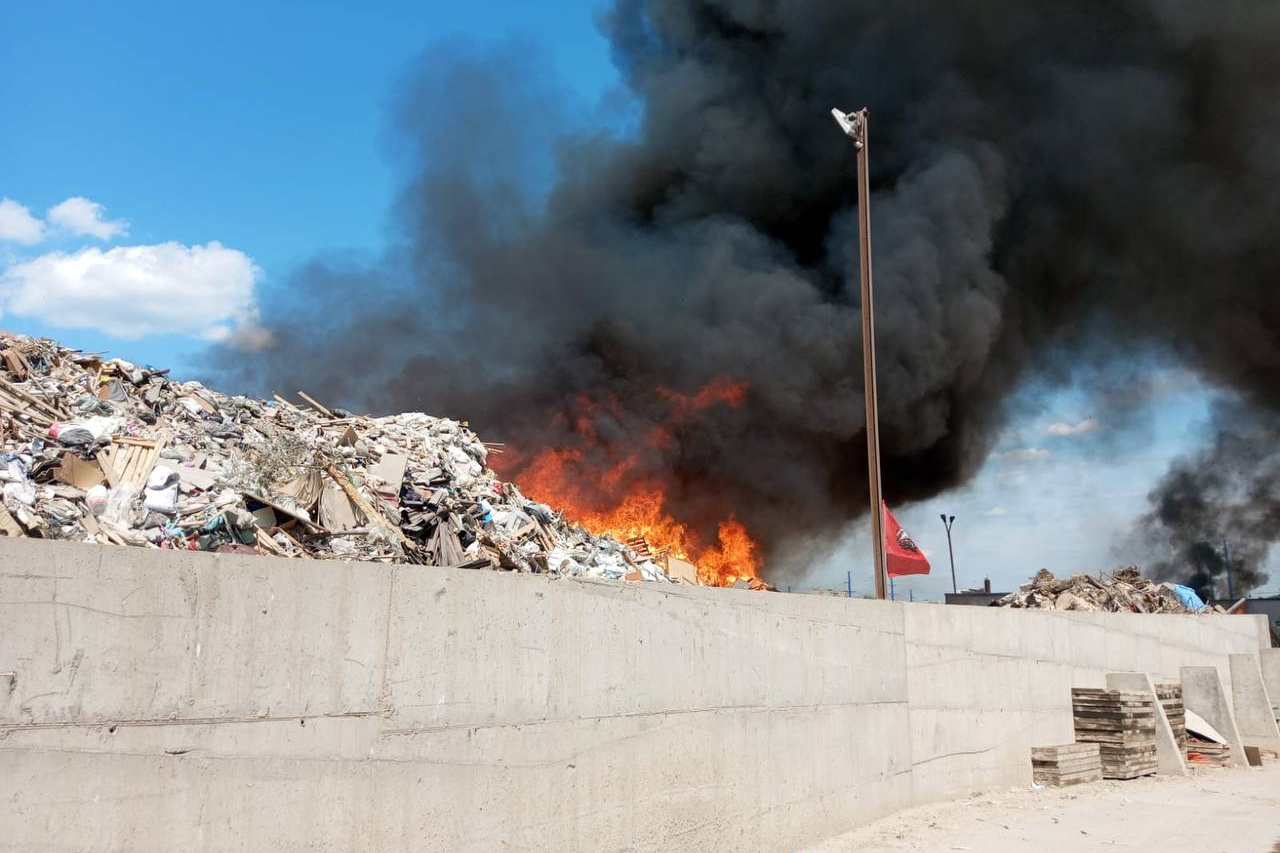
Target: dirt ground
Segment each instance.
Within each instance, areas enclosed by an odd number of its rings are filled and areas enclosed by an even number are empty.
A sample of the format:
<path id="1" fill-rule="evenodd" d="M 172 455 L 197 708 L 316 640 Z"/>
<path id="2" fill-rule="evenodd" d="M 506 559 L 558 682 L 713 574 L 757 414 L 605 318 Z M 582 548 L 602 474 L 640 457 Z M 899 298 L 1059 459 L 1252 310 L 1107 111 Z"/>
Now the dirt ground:
<path id="1" fill-rule="evenodd" d="M 1194 768 L 1191 778 L 1151 777 L 1124 782 L 1108 781 L 1062 789 L 1020 789 L 902 811 L 845 835 L 803 849 L 802 853 L 866 853 L 870 851 L 974 851 L 978 853 L 1044 853 L 1130 850 L 1179 853 L 1280 853 L 1280 761 L 1271 760 L 1261 769 Z"/>

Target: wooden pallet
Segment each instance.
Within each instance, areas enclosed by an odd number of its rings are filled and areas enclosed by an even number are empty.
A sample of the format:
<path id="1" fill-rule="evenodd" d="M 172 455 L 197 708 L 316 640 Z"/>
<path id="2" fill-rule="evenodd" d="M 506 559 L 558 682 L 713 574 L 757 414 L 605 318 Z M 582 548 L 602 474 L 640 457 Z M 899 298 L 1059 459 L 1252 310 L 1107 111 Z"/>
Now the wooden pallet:
<path id="1" fill-rule="evenodd" d="M 167 443 L 167 437 L 151 440 L 116 435 L 112 440 L 112 444 L 98 453 L 97 459 L 112 488 L 127 484 L 143 487 L 159 458 L 161 452 Z"/>

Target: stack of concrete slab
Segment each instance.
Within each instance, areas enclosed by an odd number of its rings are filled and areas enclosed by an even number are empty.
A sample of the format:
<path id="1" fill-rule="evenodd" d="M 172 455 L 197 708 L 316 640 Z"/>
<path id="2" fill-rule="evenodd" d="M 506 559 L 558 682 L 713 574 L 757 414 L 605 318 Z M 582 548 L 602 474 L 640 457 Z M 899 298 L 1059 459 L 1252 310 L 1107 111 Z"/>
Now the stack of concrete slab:
<path id="1" fill-rule="evenodd" d="M 1102 780 L 1103 774 L 1099 744 L 1094 743 L 1075 743 L 1063 745 L 1032 748 L 1031 752 L 1034 781 L 1038 784 L 1061 787 Z"/>
<path id="2" fill-rule="evenodd" d="M 1170 725 L 1176 742 L 1180 750 L 1185 754 L 1187 747 L 1186 720 L 1181 684 L 1172 683 L 1155 685 L 1157 696 Z"/>
<path id="3" fill-rule="evenodd" d="M 1154 700 L 1149 694 L 1098 689 L 1072 688 L 1072 699 L 1075 734 L 1077 742 L 1097 744 L 1100 750 L 1103 777 L 1107 779 L 1130 779 L 1155 773 L 1157 769 L 1156 740 L 1156 710 Z"/>

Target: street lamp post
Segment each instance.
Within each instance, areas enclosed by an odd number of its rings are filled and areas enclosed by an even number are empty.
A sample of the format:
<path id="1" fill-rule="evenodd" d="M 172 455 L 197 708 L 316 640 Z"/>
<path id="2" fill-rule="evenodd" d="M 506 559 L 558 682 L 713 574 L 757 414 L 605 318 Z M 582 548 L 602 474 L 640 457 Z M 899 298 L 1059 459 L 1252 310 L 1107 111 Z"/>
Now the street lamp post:
<path id="1" fill-rule="evenodd" d="M 953 583 L 953 593 L 958 593 L 958 588 L 956 580 L 956 576 L 952 543 L 951 530 L 955 519 L 954 515 L 949 516 L 944 512 L 940 516 L 946 530 L 951 571 Z"/>
<path id="2" fill-rule="evenodd" d="M 873 297 L 870 232 L 867 109 L 849 113 L 833 108 L 832 115 L 843 132 L 853 141 L 857 158 L 857 201 L 864 379 L 870 505 L 876 598 L 883 600 L 886 596 L 886 573 L 878 430 Z"/>

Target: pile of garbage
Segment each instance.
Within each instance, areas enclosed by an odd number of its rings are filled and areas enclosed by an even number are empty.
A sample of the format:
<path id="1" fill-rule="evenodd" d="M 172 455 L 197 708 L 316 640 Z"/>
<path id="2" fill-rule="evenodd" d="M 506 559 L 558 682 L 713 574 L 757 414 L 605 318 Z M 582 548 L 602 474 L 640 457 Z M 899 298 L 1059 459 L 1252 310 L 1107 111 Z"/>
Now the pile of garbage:
<path id="1" fill-rule="evenodd" d="M 1066 579 L 1059 579 L 1046 569 L 1041 569 L 1030 582 L 995 602 L 991 606 L 1050 610 L 1155 613 L 1187 613 L 1204 609 L 1202 602 L 1198 607 L 1188 601 L 1178 585 L 1151 581 L 1143 577 L 1138 567 L 1132 566 L 1115 571 L 1107 581 L 1087 575 L 1075 575 Z"/>
<path id="2" fill-rule="evenodd" d="M 373 418 L 328 408 L 300 391 L 298 404 L 278 396 L 269 401 L 220 394 L 196 382 L 177 382 L 164 371 L 66 348 L 51 340 L 0 333 L 0 480 L 3 484 L 0 534 L 170 549 L 269 554 L 297 558 L 352 559 L 669 582 L 659 563 L 610 538 L 594 536 L 495 476 L 485 463 L 501 446 L 482 442 L 465 422 L 412 413 Z"/>

